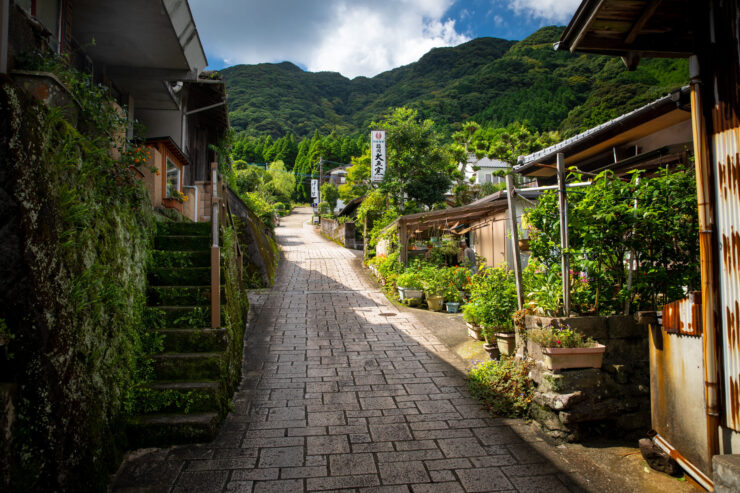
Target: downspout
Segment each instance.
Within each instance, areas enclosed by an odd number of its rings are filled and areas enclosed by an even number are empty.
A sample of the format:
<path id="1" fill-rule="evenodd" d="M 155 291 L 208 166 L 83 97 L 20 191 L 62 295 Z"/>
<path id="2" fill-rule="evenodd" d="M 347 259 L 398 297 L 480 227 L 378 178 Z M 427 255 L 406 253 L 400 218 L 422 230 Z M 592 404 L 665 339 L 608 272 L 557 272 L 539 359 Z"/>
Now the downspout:
<path id="1" fill-rule="evenodd" d="M 194 209 L 194 222 L 198 222 L 198 191 L 198 187 L 196 186 L 183 186 L 184 189 L 194 189 L 195 191 L 194 198 L 195 202 Z"/>
<path id="2" fill-rule="evenodd" d="M 715 307 L 717 303 L 716 289 L 717 281 L 714 274 L 714 235 L 713 184 L 712 167 L 707 137 L 707 130 L 703 113 L 702 84 L 697 56 L 693 55 L 690 59 L 691 112 L 696 173 L 699 224 L 703 335 L 706 416 L 707 434 L 707 463 L 712 464 L 712 457 L 719 452 L 719 402 L 716 318 Z"/>

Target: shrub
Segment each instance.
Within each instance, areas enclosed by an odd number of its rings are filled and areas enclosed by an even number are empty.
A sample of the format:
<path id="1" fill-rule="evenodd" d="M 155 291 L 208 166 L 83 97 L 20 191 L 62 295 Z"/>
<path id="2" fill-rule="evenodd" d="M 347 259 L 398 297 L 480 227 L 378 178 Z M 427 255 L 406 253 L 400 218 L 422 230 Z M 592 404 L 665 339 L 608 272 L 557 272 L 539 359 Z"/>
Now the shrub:
<path id="1" fill-rule="evenodd" d="M 486 270 L 474 276 L 471 281 L 471 302 L 479 306 L 475 309 L 480 311 L 476 312 L 480 318 L 479 324 L 483 327 L 485 334 L 490 335 L 494 332 L 513 332 L 513 313 L 518 307 L 515 280 L 512 272 L 502 266 Z"/>
<path id="2" fill-rule="evenodd" d="M 664 169 L 649 177 L 641 176 L 641 172 L 634 172 L 629 181 L 620 180 L 610 171 L 603 172 L 594 178 L 592 185 L 576 193 L 569 194 L 569 216 L 570 262 L 574 284 L 572 309 L 606 315 L 617 313 L 658 308 L 665 303 L 685 297 L 685 292 L 699 288 L 699 243 L 695 177 L 692 168 L 678 167 L 670 170 Z M 546 285 L 560 284 L 560 251 L 558 200 L 556 193 L 547 192 L 541 196 L 536 207 L 528 210 L 526 220 L 530 225 L 529 233 L 532 256 L 540 261 L 550 273 Z M 545 311 L 553 313 L 559 311 L 562 301 L 542 291 L 534 290 L 538 305 L 544 294 L 550 304 Z M 628 266 L 630 257 L 636 261 L 630 285 Z"/>
<path id="3" fill-rule="evenodd" d="M 409 289 L 423 289 L 423 279 L 419 272 L 415 269 L 406 269 L 403 273 L 399 275 L 396 282 L 397 286 Z"/>
<path id="4" fill-rule="evenodd" d="M 430 265 L 425 265 L 419 272 L 424 291 L 429 296 L 438 296 L 444 294 L 446 288 L 445 275 L 444 277 L 445 272 L 442 270 Z"/>
<path id="5" fill-rule="evenodd" d="M 591 338 L 585 338 L 580 334 L 572 330 L 568 324 L 562 324 L 557 322 L 547 327 L 536 328 L 528 331 L 528 338 L 532 341 L 544 348 L 576 348 L 593 347 L 595 343 Z"/>
<path id="6" fill-rule="evenodd" d="M 470 393 L 479 400 L 493 413 L 501 416 L 516 417 L 527 416 L 532 399 L 534 386 L 528 375 L 533 365 L 532 361 L 521 361 L 508 357 L 503 357 L 499 360 L 493 360 L 480 363 L 470 371 L 467 380 Z"/>

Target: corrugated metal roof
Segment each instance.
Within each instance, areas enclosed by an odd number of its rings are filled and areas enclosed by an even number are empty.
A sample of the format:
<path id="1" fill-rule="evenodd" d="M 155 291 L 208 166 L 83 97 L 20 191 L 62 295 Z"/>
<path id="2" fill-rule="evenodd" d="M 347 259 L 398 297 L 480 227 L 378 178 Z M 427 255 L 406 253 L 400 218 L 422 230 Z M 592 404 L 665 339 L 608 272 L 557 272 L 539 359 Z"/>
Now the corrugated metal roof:
<path id="1" fill-rule="evenodd" d="M 552 160 L 557 153 L 565 153 L 577 146 L 582 147 L 592 141 L 601 141 L 606 134 L 619 130 L 620 131 L 637 125 L 650 118 L 655 118 L 655 114 L 673 110 L 682 97 L 688 96 L 690 87 L 684 86 L 679 90 L 658 99 L 648 104 L 581 133 L 554 145 L 531 154 L 518 157 L 518 165 L 514 167 L 514 172 L 521 173 L 526 171 L 537 163 Z"/>

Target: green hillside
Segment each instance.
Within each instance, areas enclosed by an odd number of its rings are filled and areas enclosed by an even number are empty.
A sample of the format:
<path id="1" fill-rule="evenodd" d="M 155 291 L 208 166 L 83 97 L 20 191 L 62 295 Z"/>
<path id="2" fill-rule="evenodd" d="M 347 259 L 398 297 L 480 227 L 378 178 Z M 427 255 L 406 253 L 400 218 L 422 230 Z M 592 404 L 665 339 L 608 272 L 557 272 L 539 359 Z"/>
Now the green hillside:
<path id="1" fill-rule="evenodd" d="M 292 133 L 299 137 L 310 136 L 317 130 L 325 135 L 333 131 L 342 134 L 365 133 L 370 121 L 379 118 L 389 107 L 404 106 L 418 109 L 423 116 L 432 119 L 449 133 L 457 122 L 472 119 L 487 126 L 501 126 L 516 121 L 525 121 L 538 130 L 560 130 L 566 137 L 642 105 L 688 82 L 687 61 L 663 59 L 643 60 L 635 72 L 628 72 L 618 58 L 554 52 L 552 42 L 559 40 L 563 27 L 544 27 L 524 40 L 517 42 L 494 38 L 479 38 L 455 47 L 433 49 L 416 62 L 372 77 L 358 77 L 352 80 L 332 72 L 308 73 L 290 63 L 231 66 L 221 72 L 227 86 L 231 125 L 254 136 L 269 135 L 277 137 Z"/>

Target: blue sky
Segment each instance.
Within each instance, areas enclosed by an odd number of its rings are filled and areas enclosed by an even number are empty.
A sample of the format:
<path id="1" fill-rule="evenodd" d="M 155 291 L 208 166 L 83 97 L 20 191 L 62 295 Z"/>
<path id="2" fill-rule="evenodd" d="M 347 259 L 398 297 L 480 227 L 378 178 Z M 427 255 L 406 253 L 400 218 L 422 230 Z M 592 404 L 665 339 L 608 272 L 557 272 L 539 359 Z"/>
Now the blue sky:
<path id="1" fill-rule="evenodd" d="M 416 61 L 433 47 L 453 46 L 481 36 L 491 36 L 509 39 L 522 39 L 544 25 L 566 24 L 579 4 L 578 0 L 262 0 L 190 0 L 190 6 L 212 70 L 238 64 L 291 61 L 305 70 L 338 72 L 348 77 L 369 76 Z"/>

